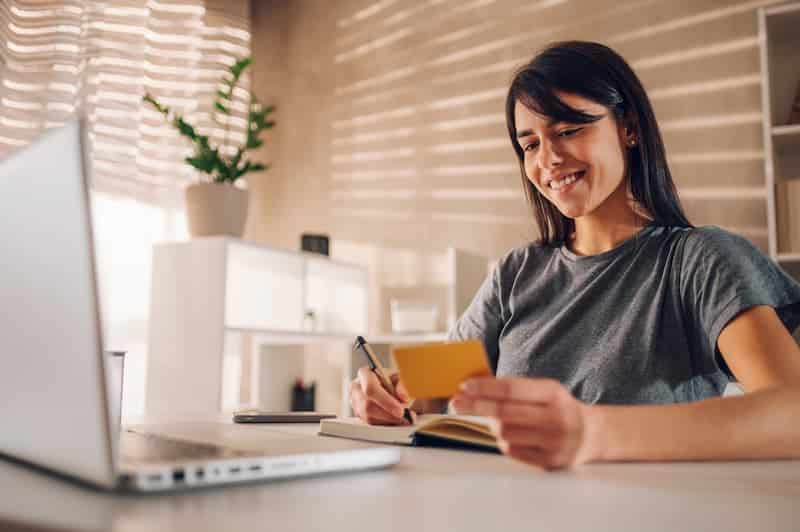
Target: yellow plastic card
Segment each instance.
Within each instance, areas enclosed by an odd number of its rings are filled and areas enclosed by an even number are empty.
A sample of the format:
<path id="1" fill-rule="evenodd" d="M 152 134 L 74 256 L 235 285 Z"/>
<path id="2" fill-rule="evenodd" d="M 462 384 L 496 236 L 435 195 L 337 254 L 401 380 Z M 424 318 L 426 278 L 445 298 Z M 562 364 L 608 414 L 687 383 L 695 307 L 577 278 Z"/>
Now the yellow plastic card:
<path id="1" fill-rule="evenodd" d="M 479 340 L 469 340 L 471 341 L 398 347 L 393 348 L 392 353 L 402 381 L 411 397 L 419 399 L 446 398 L 457 394 L 459 383 L 470 377 L 491 375 L 488 359 L 483 345 Z"/>

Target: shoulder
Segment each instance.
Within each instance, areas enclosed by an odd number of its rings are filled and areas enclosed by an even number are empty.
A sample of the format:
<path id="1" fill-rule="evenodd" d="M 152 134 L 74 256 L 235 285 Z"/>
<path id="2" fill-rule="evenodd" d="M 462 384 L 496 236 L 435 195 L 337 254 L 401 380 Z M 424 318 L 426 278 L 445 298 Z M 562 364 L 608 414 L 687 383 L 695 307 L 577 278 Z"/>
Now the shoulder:
<path id="1" fill-rule="evenodd" d="M 702 257 L 706 259 L 711 258 L 730 259 L 735 260 L 753 258 L 759 259 L 764 257 L 763 253 L 750 241 L 742 236 L 728 231 L 719 227 L 711 225 L 685 229 L 681 233 L 684 249 L 684 262 Z"/>
<path id="2" fill-rule="evenodd" d="M 514 291 L 515 287 L 527 285 L 531 279 L 539 278 L 541 274 L 546 268 L 552 257 L 560 251 L 558 247 L 543 246 L 535 243 L 531 243 L 513 249 L 509 251 L 497 261 L 492 274 L 495 290 L 504 298 L 508 297 Z"/>
<path id="3" fill-rule="evenodd" d="M 794 284 L 779 267 L 753 243 L 744 237 L 714 226 L 706 226 L 690 230 L 684 236 L 685 241 L 679 261 L 682 280 L 705 286 L 709 283 L 733 285 L 742 283 L 754 289 L 769 286 L 779 291 L 786 291 L 788 284 Z"/>
<path id="4" fill-rule="evenodd" d="M 558 252 L 559 247 L 545 246 L 535 243 L 531 243 L 513 249 L 508 252 L 498 260 L 495 269 L 498 276 L 505 277 L 516 277 L 521 273 L 532 269 L 536 269 L 546 262 L 553 254 Z"/>

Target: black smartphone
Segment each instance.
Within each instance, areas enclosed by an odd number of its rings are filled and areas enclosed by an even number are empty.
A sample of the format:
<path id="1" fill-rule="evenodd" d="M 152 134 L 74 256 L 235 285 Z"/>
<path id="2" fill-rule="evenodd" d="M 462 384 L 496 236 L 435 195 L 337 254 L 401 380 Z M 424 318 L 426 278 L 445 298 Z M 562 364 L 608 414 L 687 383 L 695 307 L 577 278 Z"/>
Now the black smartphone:
<path id="1" fill-rule="evenodd" d="M 338 417 L 334 414 L 307 411 L 287 412 L 277 412 L 263 411 L 256 409 L 248 409 L 234 412 L 233 419 L 234 423 L 317 423 L 323 419 Z"/>

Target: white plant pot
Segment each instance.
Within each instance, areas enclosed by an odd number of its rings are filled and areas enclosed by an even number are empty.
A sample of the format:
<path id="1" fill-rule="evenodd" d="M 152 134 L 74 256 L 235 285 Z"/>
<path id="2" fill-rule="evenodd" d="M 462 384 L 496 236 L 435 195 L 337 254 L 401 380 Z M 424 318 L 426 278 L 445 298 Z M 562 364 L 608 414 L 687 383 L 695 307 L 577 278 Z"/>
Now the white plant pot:
<path id="1" fill-rule="evenodd" d="M 185 191 L 187 220 L 189 232 L 192 237 L 223 235 L 228 235 L 238 237 L 242 236 L 247 216 L 248 200 L 248 191 L 237 188 L 230 183 L 196 183 L 188 186 Z"/>

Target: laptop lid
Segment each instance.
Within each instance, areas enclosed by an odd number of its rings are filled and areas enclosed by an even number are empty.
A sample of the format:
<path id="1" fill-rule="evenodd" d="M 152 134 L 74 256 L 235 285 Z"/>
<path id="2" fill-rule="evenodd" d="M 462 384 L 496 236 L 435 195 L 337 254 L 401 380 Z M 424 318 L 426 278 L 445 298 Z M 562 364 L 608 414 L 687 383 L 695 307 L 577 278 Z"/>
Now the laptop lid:
<path id="1" fill-rule="evenodd" d="M 0 266 L 0 296 L 3 311 L 0 321 L 0 453 L 105 487 L 116 485 L 103 358 L 86 169 L 84 154 L 85 137 L 80 121 L 76 120 L 59 129 L 48 131 L 37 141 L 0 162 L 0 240 L 4 254 Z"/>

